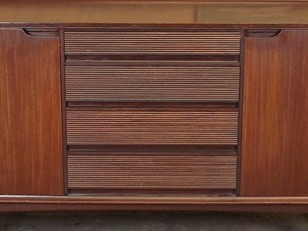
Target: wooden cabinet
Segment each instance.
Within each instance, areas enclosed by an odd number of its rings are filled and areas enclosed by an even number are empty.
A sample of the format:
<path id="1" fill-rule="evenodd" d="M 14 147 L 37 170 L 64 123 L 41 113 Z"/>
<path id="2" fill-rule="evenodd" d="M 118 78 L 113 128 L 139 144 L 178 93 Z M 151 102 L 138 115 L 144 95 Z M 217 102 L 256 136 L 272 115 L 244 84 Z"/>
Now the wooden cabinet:
<path id="1" fill-rule="evenodd" d="M 308 30 L 293 30 L 287 29 L 281 31 L 277 36 L 267 38 L 253 37 L 245 39 L 243 105 L 243 135 L 241 179 L 241 196 L 308 196 L 308 190 L 308 67 Z"/>
<path id="2" fill-rule="evenodd" d="M 10 28 L 0 28 L 0 124 L 0 194 L 23 195 L 64 195 L 63 168 L 63 159 L 61 106 L 60 51 L 60 42 L 59 37 L 33 37 L 25 33 L 22 29 Z"/>
<path id="3" fill-rule="evenodd" d="M 112 210 L 117 209 L 170 210 L 293 211 L 308 211 L 308 118 L 308 68 L 308 32 L 305 28 L 293 29 L 253 29 L 238 25 L 220 26 L 167 25 L 112 25 L 72 25 L 60 24 L 49 28 L 33 25 L 25 30 L 8 27 L 0 30 L 0 67 L 6 71 L 0 73 L 1 105 L 1 148 L 0 156 L 4 161 L 0 162 L 0 194 L 20 195 L 16 197 L 0 196 L 0 211 L 32 210 Z"/>

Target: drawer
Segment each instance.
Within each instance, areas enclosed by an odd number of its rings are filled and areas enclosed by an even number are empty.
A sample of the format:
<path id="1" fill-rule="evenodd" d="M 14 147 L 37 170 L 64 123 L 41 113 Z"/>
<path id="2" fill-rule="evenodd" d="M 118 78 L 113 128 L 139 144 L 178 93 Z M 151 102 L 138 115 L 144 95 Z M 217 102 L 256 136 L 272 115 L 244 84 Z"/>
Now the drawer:
<path id="1" fill-rule="evenodd" d="M 121 28 L 117 31 L 108 31 L 106 28 L 105 31 L 65 31 L 65 55 L 95 55 L 118 54 L 194 54 L 223 55 L 239 55 L 240 51 L 240 30 L 222 31 L 125 31 L 125 28 Z"/>
<path id="2" fill-rule="evenodd" d="M 187 145 L 237 145 L 238 133 L 238 112 L 233 109 L 230 111 L 220 111 L 213 109 L 218 111 L 205 111 L 203 109 L 198 109 L 190 108 L 189 111 L 183 109 L 145 108 L 127 109 L 123 108 L 115 109 L 106 109 L 96 110 L 76 110 L 71 109 L 67 111 L 67 141 L 68 145 L 137 145 L 143 144 L 162 145 L 166 144 Z"/>
<path id="3" fill-rule="evenodd" d="M 131 65 L 68 66 L 67 65 L 65 70 L 66 92 L 66 100 L 76 102 L 94 101 L 103 102 L 142 102 L 146 101 L 151 102 L 170 102 L 174 101 L 189 102 L 228 102 L 235 103 L 239 101 L 239 85 L 240 67 L 217 67 L 191 66 L 187 61 L 180 65 L 166 66 L 153 66 L 143 63 Z"/>
<path id="4" fill-rule="evenodd" d="M 131 189 L 135 190 L 140 189 L 164 189 L 168 190 L 173 189 L 201 189 L 225 189 L 234 190 L 236 187 L 236 166 L 237 156 L 204 156 L 200 155 L 182 156 L 167 156 L 163 155 L 153 156 L 142 155 L 134 156 L 105 156 L 99 155 L 85 154 L 83 155 L 68 155 L 68 186 L 69 190 L 78 189 Z"/>

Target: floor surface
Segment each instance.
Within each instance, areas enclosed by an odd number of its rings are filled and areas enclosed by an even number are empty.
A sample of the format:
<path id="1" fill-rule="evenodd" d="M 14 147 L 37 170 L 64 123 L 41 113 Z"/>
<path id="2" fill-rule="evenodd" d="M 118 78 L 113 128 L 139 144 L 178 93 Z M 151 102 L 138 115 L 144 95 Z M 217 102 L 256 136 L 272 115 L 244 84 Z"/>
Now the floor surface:
<path id="1" fill-rule="evenodd" d="M 304 215 L 300 214 L 257 214 L 229 213 L 161 213 L 135 212 L 130 212 L 128 213 L 55 213 L 40 214 L 36 213 L 26 214 L 20 214 L 0 215 L 0 231 L 93 231 L 187 231 L 265 231 L 308 231 L 308 214 Z"/>

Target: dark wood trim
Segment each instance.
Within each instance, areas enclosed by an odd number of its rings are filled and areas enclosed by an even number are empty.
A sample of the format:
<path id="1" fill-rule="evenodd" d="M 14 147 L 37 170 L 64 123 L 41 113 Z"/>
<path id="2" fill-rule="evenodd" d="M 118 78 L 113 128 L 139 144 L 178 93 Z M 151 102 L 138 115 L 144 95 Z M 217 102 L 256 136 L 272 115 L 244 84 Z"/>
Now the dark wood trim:
<path id="1" fill-rule="evenodd" d="M 203 197 L 192 197 L 184 196 L 180 197 L 174 196 L 170 197 L 166 196 L 150 196 L 146 197 L 138 196 L 115 196 L 93 197 L 70 196 L 58 197 L 4 196 L 0 196 L 0 212 L 33 211 L 104 211 L 123 210 L 127 211 L 131 210 L 134 211 L 138 210 L 165 211 L 222 211 L 245 212 L 277 212 L 308 213 L 308 197 L 279 197 L 275 198 L 271 197 L 244 197 L 240 198 L 228 197 L 219 198 Z"/>
<path id="2" fill-rule="evenodd" d="M 85 110 L 98 111 L 109 111 L 113 110 L 120 111 L 125 111 L 131 109 L 145 109 L 153 111 L 175 111 L 173 112 L 180 111 L 190 111 L 193 109 L 200 112 L 211 112 L 215 111 L 226 112 L 238 112 L 238 103 L 224 103 L 226 102 L 218 103 L 200 103 L 182 102 L 184 101 L 178 102 L 174 102 L 170 103 L 166 102 L 135 102 L 126 101 L 124 102 L 111 102 L 107 103 L 101 102 L 76 102 L 76 105 L 72 102 L 67 103 L 68 107 L 67 106 L 66 111 L 81 111 Z M 225 107 L 220 107 L 223 105 Z"/>
<path id="3" fill-rule="evenodd" d="M 144 152 L 148 153 L 151 155 L 157 155 L 160 153 L 164 153 L 170 155 L 177 155 L 175 156 L 184 155 L 197 154 L 207 156 L 215 155 L 232 156 L 237 156 L 237 146 L 197 146 L 181 145 L 183 146 L 175 145 L 174 146 L 168 145 L 163 146 L 143 145 L 138 146 L 130 145 L 114 146 L 110 145 L 100 146 L 86 145 L 88 146 L 68 146 L 68 155 L 83 155 L 87 154 L 96 155 L 113 155 L 116 153 L 122 155 L 137 155 L 144 154 Z"/>
<path id="4" fill-rule="evenodd" d="M 239 88 L 240 86 L 239 93 L 239 102 L 238 107 L 239 111 L 238 134 L 238 150 L 237 169 L 237 196 L 240 196 L 241 176 L 241 156 L 242 136 L 242 124 L 243 96 L 243 91 L 244 71 L 244 50 L 245 34 L 245 30 L 241 30 L 241 34 L 240 49 L 241 53 L 240 54 L 240 81 Z"/>
<path id="5" fill-rule="evenodd" d="M 61 64 L 60 62 L 61 68 L 61 86 L 62 110 L 62 127 L 63 147 L 63 163 L 64 183 L 63 181 L 64 187 L 64 194 L 68 196 L 68 192 L 67 165 L 67 150 L 66 131 L 66 105 L 65 76 L 65 54 L 64 49 L 65 51 L 64 40 L 64 29 L 62 26 L 60 29 L 60 36 L 61 56 Z"/>
<path id="6" fill-rule="evenodd" d="M 154 66 L 171 66 L 169 65 L 191 66 L 239 66 L 239 56 L 235 55 L 207 55 L 187 54 L 189 55 L 181 54 L 139 54 L 135 55 L 127 54 L 116 54 L 94 55 L 67 55 L 65 64 L 66 66 L 79 65 L 77 66 L 89 65 L 93 66 L 98 65 L 112 65 L 116 66 L 123 65 L 132 65 L 145 66 L 149 65 Z"/>

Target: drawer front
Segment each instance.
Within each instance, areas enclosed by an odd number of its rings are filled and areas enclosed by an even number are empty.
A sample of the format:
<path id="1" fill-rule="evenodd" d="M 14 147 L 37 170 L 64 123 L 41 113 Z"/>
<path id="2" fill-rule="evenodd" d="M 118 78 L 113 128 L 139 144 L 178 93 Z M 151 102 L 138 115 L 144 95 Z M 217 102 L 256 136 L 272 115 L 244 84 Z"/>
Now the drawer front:
<path id="1" fill-rule="evenodd" d="M 65 74 L 66 84 L 66 97 L 67 101 L 88 101 L 111 102 L 134 102 L 151 101 L 168 102 L 172 101 L 191 102 L 201 101 L 202 102 L 231 102 L 235 103 L 239 101 L 239 80 L 240 72 L 239 67 L 215 67 L 185 66 L 185 63 L 180 66 L 158 66 L 126 65 L 104 66 L 66 66 Z"/>
<path id="2" fill-rule="evenodd" d="M 204 156 L 200 155 L 182 156 L 148 156 L 144 155 L 134 156 L 108 156 L 92 155 L 72 155 L 68 156 L 68 185 L 69 189 L 232 189 L 236 189 L 236 162 L 237 158 L 234 156 Z"/>
<path id="3" fill-rule="evenodd" d="M 237 145 L 238 129 L 238 112 L 234 111 L 203 111 L 192 109 L 188 111 L 182 110 L 182 111 L 167 109 L 149 109 L 139 108 L 137 109 L 120 109 L 88 111 L 82 110 L 71 110 L 67 111 L 67 139 L 68 145 L 105 145 L 128 144 L 132 145 L 145 144 L 177 144 L 186 145 L 190 144 L 211 145 Z"/>
<path id="4" fill-rule="evenodd" d="M 68 55 L 74 55 L 78 54 L 85 55 L 124 54 L 166 54 L 170 53 L 187 54 L 199 54 L 222 55 L 239 55 L 240 51 L 240 30 L 236 30 L 232 31 L 167 31 L 163 32 L 155 31 L 126 31 L 65 31 L 65 53 Z"/>

